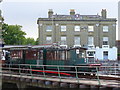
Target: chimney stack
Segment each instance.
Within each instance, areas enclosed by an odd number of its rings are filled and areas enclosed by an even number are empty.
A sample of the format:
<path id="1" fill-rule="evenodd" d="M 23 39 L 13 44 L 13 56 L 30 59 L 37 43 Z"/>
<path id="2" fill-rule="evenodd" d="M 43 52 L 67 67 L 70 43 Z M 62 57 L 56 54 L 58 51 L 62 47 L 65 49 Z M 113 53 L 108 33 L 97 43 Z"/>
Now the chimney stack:
<path id="1" fill-rule="evenodd" d="M 106 19 L 107 13 L 106 9 L 102 9 L 101 14 L 104 19 Z"/>
<path id="2" fill-rule="evenodd" d="M 70 15 L 75 15 L 75 10 L 74 9 L 70 9 Z"/>
<path id="3" fill-rule="evenodd" d="M 49 9 L 48 14 L 48 18 L 51 18 L 53 14 L 53 10 L 51 9 Z"/>

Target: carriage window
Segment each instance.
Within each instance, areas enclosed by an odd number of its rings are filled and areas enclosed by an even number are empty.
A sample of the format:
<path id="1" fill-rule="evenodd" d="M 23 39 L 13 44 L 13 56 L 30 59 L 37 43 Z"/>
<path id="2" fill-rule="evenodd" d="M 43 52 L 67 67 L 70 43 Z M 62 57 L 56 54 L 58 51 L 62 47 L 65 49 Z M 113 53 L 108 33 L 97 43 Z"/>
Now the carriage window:
<path id="1" fill-rule="evenodd" d="M 61 56 L 60 54 L 61 58 L 60 56 L 61 60 L 65 60 L 65 52 L 63 51 L 61 51 Z"/>
<path id="2" fill-rule="evenodd" d="M 66 60 L 69 60 L 70 58 L 70 51 L 65 52 L 67 53 Z"/>
<path id="3" fill-rule="evenodd" d="M 26 60 L 37 60 L 38 58 L 38 54 L 36 50 L 29 50 L 27 51 L 26 52 Z"/>
<path id="4" fill-rule="evenodd" d="M 54 55 L 54 51 L 47 51 L 46 55 L 46 59 L 49 60 L 55 60 Z"/>
<path id="5" fill-rule="evenodd" d="M 78 55 L 77 53 L 77 57 L 80 58 L 84 58 L 85 56 L 85 52 L 81 51 L 80 50 Z"/>
<path id="6" fill-rule="evenodd" d="M 67 60 L 69 55 L 68 55 L 67 51 L 60 51 L 57 50 L 53 51 L 47 51 L 47 60 Z"/>
<path id="7" fill-rule="evenodd" d="M 43 50 L 40 50 L 39 57 L 40 60 L 43 60 Z"/>
<path id="8" fill-rule="evenodd" d="M 22 59 L 23 55 L 22 57 L 22 51 L 21 50 L 19 51 L 15 50 L 17 51 L 12 51 L 11 54 L 11 58 L 14 59 Z"/>

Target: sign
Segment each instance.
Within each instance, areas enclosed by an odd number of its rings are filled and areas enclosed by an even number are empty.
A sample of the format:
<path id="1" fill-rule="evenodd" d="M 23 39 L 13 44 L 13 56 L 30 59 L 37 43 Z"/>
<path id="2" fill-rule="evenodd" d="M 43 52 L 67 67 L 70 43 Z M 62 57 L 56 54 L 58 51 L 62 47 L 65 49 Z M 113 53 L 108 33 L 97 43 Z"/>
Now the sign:
<path id="1" fill-rule="evenodd" d="M 76 54 L 79 54 L 79 49 L 77 49 L 76 52 Z"/>

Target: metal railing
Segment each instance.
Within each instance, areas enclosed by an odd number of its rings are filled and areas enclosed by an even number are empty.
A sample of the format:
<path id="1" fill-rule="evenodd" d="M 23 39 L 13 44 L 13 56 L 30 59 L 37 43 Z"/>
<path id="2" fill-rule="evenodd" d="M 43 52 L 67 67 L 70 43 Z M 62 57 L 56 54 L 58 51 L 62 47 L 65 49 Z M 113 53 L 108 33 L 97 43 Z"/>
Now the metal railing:
<path id="1" fill-rule="evenodd" d="M 21 64 L 3 64 L 2 71 L 3 69 L 2 73 L 5 74 L 10 74 L 11 76 L 14 75 L 20 75 L 20 77 L 25 76 L 31 76 L 31 78 L 38 77 L 42 77 L 45 81 L 48 78 L 55 78 L 59 79 L 60 83 L 63 79 L 71 79 L 76 80 L 77 83 L 81 83 L 81 80 L 93 80 L 98 82 L 98 85 L 102 85 L 100 84 L 102 83 L 100 78 L 101 76 L 110 75 L 118 75 L 120 74 L 119 66 L 70 66 L 54 65 L 37 65 Z M 113 72 L 114 70 L 114 74 Z M 120 78 L 119 76 L 118 77 Z"/>

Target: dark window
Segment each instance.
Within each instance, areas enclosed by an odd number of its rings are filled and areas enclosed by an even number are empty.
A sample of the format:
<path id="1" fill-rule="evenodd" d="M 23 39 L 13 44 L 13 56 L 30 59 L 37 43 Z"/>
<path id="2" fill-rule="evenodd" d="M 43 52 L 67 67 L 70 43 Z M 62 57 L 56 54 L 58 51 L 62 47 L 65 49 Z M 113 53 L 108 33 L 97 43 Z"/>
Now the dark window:
<path id="1" fill-rule="evenodd" d="M 103 45 L 108 45 L 108 41 L 103 41 Z"/>

